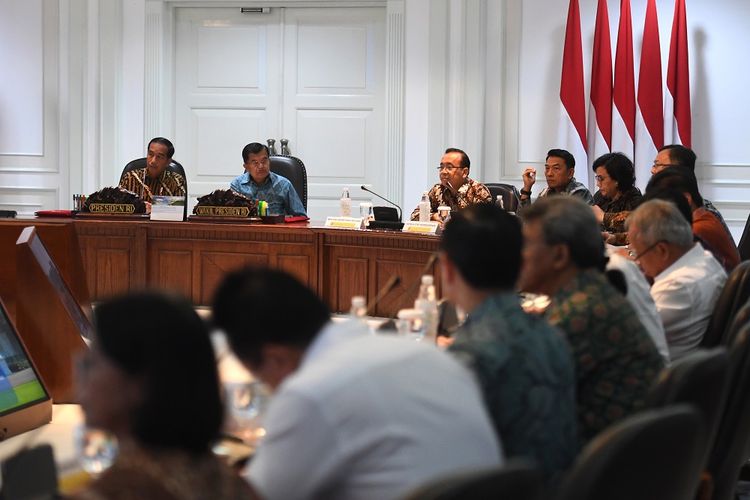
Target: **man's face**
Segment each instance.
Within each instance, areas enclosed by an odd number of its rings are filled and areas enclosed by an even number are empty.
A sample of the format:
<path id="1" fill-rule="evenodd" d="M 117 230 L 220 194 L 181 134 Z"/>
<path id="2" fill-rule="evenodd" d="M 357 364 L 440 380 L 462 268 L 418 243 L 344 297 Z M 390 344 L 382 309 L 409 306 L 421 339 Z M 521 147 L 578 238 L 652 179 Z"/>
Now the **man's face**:
<path id="1" fill-rule="evenodd" d="M 548 283 L 550 278 L 555 271 L 554 266 L 554 256 L 549 245 L 544 241 L 542 222 L 538 220 L 533 220 L 524 224 L 522 229 L 523 233 L 522 264 L 519 282 L 519 287 L 521 291 L 551 295 L 556 291 L 551 290 Z"/>
<path id="2" fill-rule="evenodd" d="M 672 162 L 670 155 L 670 150 L 667 149 L 662 151 L 658 152 L 654 160 L 651 170 L 651 174 L 654 175 L 659 172 L 669 167 L 678 166 Z"/>
<path id="3" fill-rule="evenodd" d="M 668 267 L 669 263 L 665 262 L 663 248 L 661 248 L 664 243 L 660 241 L 653 244 L 649 244 L 645 242 L 636 224 L 628 229 L 628 238 L 631 255 L 647 277 L 652 279 Z"/>
<path id="4" fill-rule="evenodd" d="M 253 180 L 258 184 L 262 184 L 269 175 L 270 170 L 269 167 L 269 159 L 268 154 L 264 149 L 257 153 L 249 153 L 247 162 L 244 165 L 245 170 L 249 173 Z"/>
<path id="5" fill-rule="evenodd" d="M 551 156 L 547 158 L 545 165 L 545 175 L 548 187 L 556 191 L 560 191 L 565 188 L 572 178 L 574 174 L 574 169 L 569 169 L 566 164 L 563 158 Z"/>
<path id="6" fill-rule="evenodd" d="M 468 175 L 468 168 L 460 168 L 462 155 L 460 153 L 452 152 L 451 153 L 447 153 L 442 156 L 439 169 L 439 175 L 441 184 L 447 187 L 451 187 L 456 190 L 463 185 Z"/>
<path id="7" fill-rule="evenodd" d="M 155 178 L 161 175 L 170 163 L 171 158 L 168 157 L 168 147 L 162 144 L 153 142 L 148 146 L 147 161 L 146 159 L 148 177 Z"/>

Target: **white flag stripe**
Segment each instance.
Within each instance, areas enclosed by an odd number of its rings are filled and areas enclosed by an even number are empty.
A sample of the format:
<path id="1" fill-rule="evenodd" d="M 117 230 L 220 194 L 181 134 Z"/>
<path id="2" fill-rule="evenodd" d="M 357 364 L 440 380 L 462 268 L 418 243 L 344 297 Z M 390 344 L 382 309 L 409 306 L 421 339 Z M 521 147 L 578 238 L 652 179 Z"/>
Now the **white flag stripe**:
<path id="1" fill-rule="evenodd" d="M 632 161 L 634 160 L 634 144 L 623 119 L 616 107 L 613 110 L 612 139 L 612 152 L 620 152 L 624 154 Z"/>
<path id="2" fill-rule="evenodd" d="M 569 151 L 574 157 L 576 161 L 575 176 L 578 181 L 591 189 L 590 179 L 594 177 L 589 175 L 587 155 L 580 138 L 579 134 L 565 108 L 561 102 L 560 107 L 560 114 L 558 137 L 558 147 Z"/>
<path id="3" fill-rule="evenodd" d="M 643 192 L 651 176 L 650 172 L 657 150 L 652 137 L 647 129 L 639 106 L 636 110 L 636 127 L 635 150 L 635 157 L 634 164 L 636 176 L 636 184 Z"/>

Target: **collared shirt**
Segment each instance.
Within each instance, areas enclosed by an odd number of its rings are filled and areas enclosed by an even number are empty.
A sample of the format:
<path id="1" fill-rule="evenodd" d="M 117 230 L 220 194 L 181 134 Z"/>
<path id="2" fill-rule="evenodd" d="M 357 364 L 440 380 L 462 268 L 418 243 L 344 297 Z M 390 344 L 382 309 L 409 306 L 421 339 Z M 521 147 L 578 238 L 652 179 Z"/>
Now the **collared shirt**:
<path id="1" fill-rule="evenodd" d="M 544 476 L 548 478 L 567 469 L 578 452 L 578 444 L 574 365 L 571 352 L 563 333 L 550 325 L 542 318 L 527 314 L 522 310 L 517 293 L 501 293 L 489 297 L 472 312 L 460 330 L 455 333 L 455 341 L 448 350 L 474 370 L 481 385 L 486 403 L 497 432 L 502 439 L 507 458 L 527 458 L 538 464 Z"/>
<path id="2" fill-rule="evenodd" d="M 439 206 L 450 206 L 453 212 L 465 208 L 470 205 L 481 203 L 491 203 L 492 199 L 491 195 L 487 187 L 473 179 L 467 178 L 465 182 L 458 188 L 457 193 L 442 184 L 437 184 L 432 187 L 428 193 L 431 214 L 436 214 Z M 415 221 L 419 219 L 419 206 L 411 213 L 411 220 Z"/>
<path id="3" fill-rule="evenodd" d="M 706 329 L 715 304 L 727 278 L 725 271 L 711 253 L 703 249 L 697 242 L 690 250 L 654 278 L 654 283 L 651 288 L 651 293 L 664 326 L 672 361 L 676 360 L 698 348 Z"/>
<path id="4" fill-rule="evenodd" d="M 604 274 L 592 268 L 580 272 L 555 294 L 546 312 L 549 322 L 563 330 L 572 348 L 576 367 L 579 433 L 584 443 L 608 426 L 644 407 L 646 396 L 664 363 L 649 335 L 628 302 L 607 280 Z"/>
<path id="5" fill-rule="evenodd" d="M 119 184 L 120 187 L 134 193 L 144 201 L 150 203 L 152 200 L 152 196 L 186 196 L 186 182 L 183 176 L 174 172 L 165 169 L 158 178 L 152 178 L 147 175 L 147 167 L 130 170 L 122 178 Z"/>
<path id="6" fill-rule="evenodd" d="M 265 181 L 260 185 L 255 182 L 247 171 L 233 180 L 230 185 L 231 189 L 253 200 L 260 200 L 267 201 L 269 206 L 269 212 L 273 214 L 298 215 L 306 215 L 305 209 L 296 191 L 290 181 L 284 177 L 270 171 Z"/>
<path id="7" fill-rule="evenodd" d="M 716 207 L 713 204 L 710 200 L 703 198 L 703 208 L 714 214 L 721 223 L 724 228 L 727 232 L 731 234 L 731 232 L 726 223 L 723 217 Z"/>
<path id="8" fill-rule="evenodd" d="M 263 498 L 288 500 L 316 498 L 357 500 L 401 498 L 417 485 L 448 474 L 502 464 L 501 451 L 473 375 L 449 355 L 432 346 L 402 338 L 366 334 L 366 326 L 350 321 L 325 326 L 307 350 L 299 369 L 285 380 L 273 397 L 266 416 L 266 435 L 250 465 L 247 477 Z"/>
<path id="9" fill-rule="evenodd" d="M 576 180 L 573 176 L 569 182 L 562 191 L 558 192 L 547 187 L 543 189 L 537 198 L 542 198 L 548 196 L 561 194 L 578 197 L 591 206 L 594 202 L 591 193 L 588 188 Z M 521 206 L 529 205 L 531 201 L 529 197 L 521 199 Z"/>

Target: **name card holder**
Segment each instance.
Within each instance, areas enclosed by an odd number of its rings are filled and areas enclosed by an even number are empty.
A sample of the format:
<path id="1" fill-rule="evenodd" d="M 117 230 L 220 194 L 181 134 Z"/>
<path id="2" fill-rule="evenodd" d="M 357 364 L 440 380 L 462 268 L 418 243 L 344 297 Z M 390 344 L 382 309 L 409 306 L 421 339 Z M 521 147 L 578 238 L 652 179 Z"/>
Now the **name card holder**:
<path id="1" fill-rule="evenodd" d="M 437 221 L 425 222 L 412 221 L 404 222 L 404 226 L 402 232 L 425 234 L 437 234 L 439 224 Z"/>
<path id="2" fill-rule="evenodd" d="M 362 218 L 346 217 L 327 217 L 325 224 L 325 228 L 346 229 L 352 229 L 357 230 L 361 228 L 362 224 Z"/>

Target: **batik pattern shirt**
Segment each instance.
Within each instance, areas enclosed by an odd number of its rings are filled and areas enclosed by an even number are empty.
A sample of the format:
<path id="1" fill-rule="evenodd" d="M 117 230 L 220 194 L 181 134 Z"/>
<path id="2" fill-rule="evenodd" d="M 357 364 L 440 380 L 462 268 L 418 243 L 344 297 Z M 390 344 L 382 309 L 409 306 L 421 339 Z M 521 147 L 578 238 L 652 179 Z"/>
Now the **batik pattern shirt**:
<path id="1" fill-rule="evenodd" d="M 269 172 L 268 176 L 262 184 L 257 184 L 247 171 L 233 180 L 230 185 L 231 189 L 239 193 L 252 200 L 268 202 L 269 214 L 281 214 L 293 216 L 306 216 L 306 211 L 294 187 L 288 179 L 273 172 Z"/>
<path id="2" fill-rule="evenodd" d="M 437 184 L 432 187 L 428 193 L 430 204 L 431 215 L 437 213 L 438 206 L 450 206 L 452 212 L 465 208 L 470 205 L 481 203 L 492 203 L 492 198 L 490 192 L 486 186 L 469 178 L 467 178 L 463 185 L 456 192 L 441 184 Z M 411 221 L 419 220 L 419 206 L 411 213 Z"/>
<path id="3" fill-rule="evenodd" d="M 158 177 L 152 178 L 147 175 L 147 167 L 132 170 L 124 174 L 120 180 L 119 187 L 134 193 L 140 197 L 145 202 L 152 203 L 152 196 L 186 196 L 186 182 L 183 176 L 174 172 L 165 169 Z"/>
<path id="4" fill-rule="evenodd" d="M 538 198 L 543 198 L 548 196 L 561 194 L 578 197 L 591 206 L 593 203 L 593 196 L 587 187 L 583 184 L 579 182 L 573 177 L 563 190 L 558 192 L 553 190 L 548 187 L 544 188 L 539 195 Z M 530 204 L 532 198 L 528 197 L 521 200 L 521 205 L 525 206 Z"/>
<path id="5" fill-rule="evenodd" d="M 551 326 L 542 318 L 527 314 L 521 309 L 518 295 L 511 293 L 500 293 L 488 298 L 470 314 L 467 320 L 455 336 L 455 341 L 448 350 L 475 372 L 496 431 L 502 438 L 504 452 L 508 458 L 519 457 L 535 461 L 547 477 L 551 477 L 567 468 L 578 452 L 574 365 L 570 349 L 561 331 Z"/>
<path id="6" fill-rule="evenodd" d="M 603 217 L 602 228 L 605 231 L 613 234 L 617 234 L 618 241 L 627 241 L 626 235 L 621 235 L 617 233 L 626 233 L 625 222 L 631 211 L 635 210 L 640 203 L 642 196 L 641 192 L 637 187 L 633 186 L 628 190 L 620 194 L 620 196 L 613 200 L 602 195 L 600 191 L 597 191 L 594 196 L 594 205 L 600 207 L 604 213 Z"/>
<path id="7" fill-rule="evenodd" d="M 599 271 L 588 269 L 581 272 L 554 295 L 546 314 L 549 322 L 563 330 L 572 349 L 576 367 L 577 389 L 578 426 L 581 445 L 587 442 L 606 427 L 644 407 L 646 396 L 664 364 L 651 338 L 625 297 L 609 284 L 606 277 Z"/>

